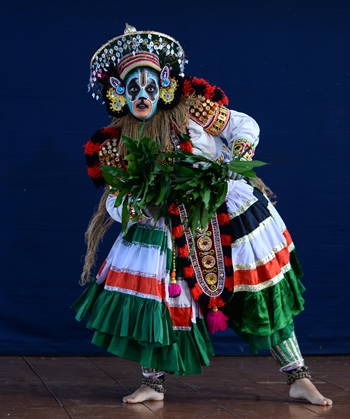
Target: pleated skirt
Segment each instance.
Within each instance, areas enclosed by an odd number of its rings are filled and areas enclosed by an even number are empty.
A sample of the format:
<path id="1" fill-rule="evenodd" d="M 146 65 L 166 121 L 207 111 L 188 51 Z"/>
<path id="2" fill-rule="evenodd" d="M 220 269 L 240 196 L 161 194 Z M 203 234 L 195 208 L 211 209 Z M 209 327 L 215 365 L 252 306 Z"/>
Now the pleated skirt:
<path id="1" fill-rule="evenodd" d="M 170 273 L 173 257 L 173 246 L 171 228 L 161 219 L 155 223 L 149 219 L 132 224 L 126 234 L 120 234 L 94 280 L 72 306 L 75 311 L 77 320 L 88 319 L 87 325 L 93 332 L 92 342 L 117 356 L 134 361 L 145 367 L 154 368 L 178 375 L 201 373 L 202 367 L 208 365 L 214 352 L 201 307 L 193 298 L 187 283 L 178 270 L 177 284 L 182 288 L 180 296 L 173 298 L 169 296 Z M 302 273 L 291 237 L 281 217 L 264 194 L 244 180 L 230 181 L 226 202 L 232 233 L 232 262 L 234 273 L 234 286 L 232 297 L 222 310 L 230 318 L 228 325 L 243 339 L 250 344 L 251 350 L 254 354 L 260 349 L 267 349 L 290 336 L 294 328 L 293 319 L 303 308 L 302 292 L 304 288 L 300 281 Z"/>

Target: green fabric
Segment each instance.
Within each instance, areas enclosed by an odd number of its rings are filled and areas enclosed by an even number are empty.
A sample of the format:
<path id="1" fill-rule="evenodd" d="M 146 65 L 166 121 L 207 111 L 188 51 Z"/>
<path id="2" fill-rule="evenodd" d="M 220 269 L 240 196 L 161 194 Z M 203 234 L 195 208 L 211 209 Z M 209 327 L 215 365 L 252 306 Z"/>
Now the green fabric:
<path id="1" fill-rule="evenodd" d="M 87 326 L 94 331 L 93 343 L 120 357 L 138 362 L 143 366 L 162 370 L 180 375 L 201 373 L 201 366 L 209 365 L 209 357 L 214 355 L 211 342 L 203 320 L 197 318 L 197 324 L 193 324 L 192 331 L 174 331 L 169 311 L 165 304 L 155 300 L 146 299 L 135 296 L 104 290 L 104 286 L 93 282 L 71 307 L 77 312 L 76 319 L 81 320 L 90 314 Z M 294 330 L 293 318 L 304 309 L 304 300 L 301 296 L 305 289 L 299 279 L 303 274 L 294 250 L 291 254 L 291 268 L 276 285 L 257 292 L 236 292 L 224 308 L 224 313 L 230 316 L 229 325 L 250 347 L 251 352 L 257 354 L 259 349 L 270 349 L 291 337 Z"/>
<path id="2" fill-rule="evenodd" d="M 110 335 L 117 335 L 125 338 L 134 340 L 140 345 L 146 345 L 150 347 L 156 347 L 170 345 L 177 339 L 172 327 L 172 322 L 169 311 L 165 304 L 155 300 L 143 298 L 132 295 L 111 291 L 103 290 L 91 311 L 87 327 Z"/>
<path id="3" fill-rule="evenodd" d="M 92 342 L 96 345 L 121 358 L 136 362 L 143 366 L 160 370 L 177 375 L 202 374 L 202 366 L 208 366 L 210 363 L 209 357 L 215 355 L 208 335 L 208 340 L 201 335 L 203 331 L 207 332 L 204 325 L 198 325 L 205 322 L 201 319 L 197 319 L 198 324 L 193 324 L 192 331 L 175 331 L 178 341 L 170 345 L 162 347 L 152 347 L 152 345 L 141 345 L 136 341 L 128 338 L 124 338 L 117 335 L 110 335 L 99 331 L 95 331 Z"/>
<path id="4" fill-rule="evenodd" d="M 71 307 L 77 312 L 76 320 L 81 320 L 89 314 L 87 327 L 94 331 L 92 342 L 113 354 L 122 358 L 137 362 L 143 366 L 161 370 L 178 375 L 198 374 L 202 372 L 202 366 L 209 366 L 209 357 L 214 355 L 212 344 L 204 323 L 204 319 L 197 319 L 197 323 L 192 325 L 192 331 L 174 331 L 169 311 L 165 304 L 155 300 L 146 299 L 131 295 L 104 290 L 102 285 L 98 285 L 94 282 L 85 290 L 83 294 Z"/>
<path id="5" fill-rule="evenodd" d="M 233 297 L 224 308 L 224 313 L 230 316 L 229 326 L 246 342 L 250 345 L 250 349 L 252 353 L 257 353 L 259 349 L 269 349 L 273 346 L 291 337 L 291 335 L 294 329 L 293 318 L 301 312 L 304 308 L 304 300 L 301 294 L 306 290 L 299 279 L 302 275 L 302 271 L 299 263 L 296 257 L 295 250 L 291 254 L 291 264 L 292 268 L 285 274 L 283 279 L 273 286 L 269 287 L 257 292 L 242 291 L 234 293 Z"/>
<path id="6" fill-rule="evenodd" d="M 166 264 L 167 270 L 170 270 L 172 265 L 172 249 L 168 247 L 169 243 L 164 229 L 160 229 L 155 227 L 144 225 L 140 225 L 136 223 L 129 226 L 128 230 L 123 237 L 124 244 L 131 246 L 131 245 L 142 246 L 159 246 L 160 252 L 162 253 L 166 252 Z"/>
<path id="7" fill-rule="evenodd" d="M 140 225 L 136 223 L 129 226 L 127 233 L 123 236 L 123 240 L 129 243 L 134 245 L 139 243 L 143 245 L 147 245 L 147 244 L 152 246 L 156 245 L 160 246 L 160 252 L 167 252 L 167 237 L 163 229 L 157 229 L 157 227 L 148 226 L 144 225 Z"/>
<path id="8" fill-rule="evenodd" d="M 86 317 L 90 313 L 93 306 L 104 288 L 104 284 L 99 285 L 93 280 L 87 287 L 78 299 L 69 307 L 77 312 L 76 316 L 76 320 L 80 321 Z"/>
<path id="9" fill-rule="evenodd" d="M 271 348 L 271 352 L 274 358 L 279 365 L 281 370 L 287 367 L 290 368 L 292 365 L 296 368 L 301 365 L 303 365 L 303 359 L 300 350 L 298 342 L 294 332 L 291 337 L 285 340 L 277 345 L 273 345 Z"/>

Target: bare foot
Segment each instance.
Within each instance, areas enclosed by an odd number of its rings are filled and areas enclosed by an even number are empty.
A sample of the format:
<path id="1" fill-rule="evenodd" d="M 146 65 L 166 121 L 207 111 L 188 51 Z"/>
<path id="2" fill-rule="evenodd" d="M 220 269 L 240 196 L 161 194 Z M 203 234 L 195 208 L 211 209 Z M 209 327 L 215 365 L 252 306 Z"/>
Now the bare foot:
<path id="1" fill-rule="evenodd" d="M 332 400 L 326 398 L 320 393 L 312 382 L 307 378 L 303 378 L 301 379 L 297 379 L 290 387 L 290 397 L 300 399 L 305 399 L 315 405 L 325 406 L 329 406 L 333 404 Z"/>
<path id="2" fill-rule="evenodd" d="M 140 388 L 130 395 L 124 397 L 123 400 L 124 403 L 131 403 L 129 404 L 141 403 L 148 400 L 153 400 L 160 401 L 164 399 L 164 393 L 160 393 L 156 391 L 150 387 L 146 385 L 142 384 Z"/>

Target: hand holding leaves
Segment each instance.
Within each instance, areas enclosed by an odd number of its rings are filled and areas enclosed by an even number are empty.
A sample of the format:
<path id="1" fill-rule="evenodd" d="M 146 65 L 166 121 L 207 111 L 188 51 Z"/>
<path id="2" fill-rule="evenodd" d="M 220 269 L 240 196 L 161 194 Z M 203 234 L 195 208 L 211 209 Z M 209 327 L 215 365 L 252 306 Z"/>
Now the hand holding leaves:
<path id="1" fill-rule="evenodd" d="M 141 125 L 137 141 L 123 135 L 122 139 L 129 152 L 124 158 L 127 162 L 127 170 L 111 166 L 100 166 L 106 182 L 112 187 L 112 192 L 119 191 L 115 206 L 123 205 L 122 214 L 122 229 L 126 232 L 130 217 L 128 204 L 130 200 L 135 212 L 134 220 L 138 219 L 144 209 L 151 203 L 158 206 L 158 218 L 164 217 L 167 224 L 169 222 L 168 205 L 170 199 L 178 204 L 184 204 L 188 214 L 188 227 L 194 232 L 199 228 L 206 228 L 218 207 L 224 202 L 227 192 L 227 181 L 230 171 L 249 177 L 256 177 L 253 167 L 258 167 L 266 164 L 259 161 L 245 161 L 233 160 L 229 162 L 218 162 L 205 155 L 196 155 L 188 151 L 176 150 L 170 153 L 162 153 L 158 144 L 147 136 L 141 137 L 143 127 Z"/>

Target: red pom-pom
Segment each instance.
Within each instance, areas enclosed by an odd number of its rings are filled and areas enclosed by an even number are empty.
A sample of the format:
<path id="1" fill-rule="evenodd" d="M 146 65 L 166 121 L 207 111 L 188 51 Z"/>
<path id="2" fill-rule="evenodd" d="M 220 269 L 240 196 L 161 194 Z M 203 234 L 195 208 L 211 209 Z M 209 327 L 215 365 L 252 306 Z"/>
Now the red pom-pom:
<path id="1" fill-rule="evenodd" d="M 169 293 L 169 297 L 174 298 L 178 297 L 181 293 L 181 287 L 176 283 L 172 283 L 174 284 L 170 284 L 168 288 Z"/>
<path id="2" fill-rule="evenodd" d="M 183 247 L 178 247 L 178 253 L 181 258 L 188 258 L 189 256 L 189 250 L 187 245 Z M 190 275 L 185 274 L 185 277 L 187 277 Z"/>
<path id="3" fill-rule="evenodd" d="M 227 330 L 229 317 L 223 314 L 222 311 L 218 310 L 216 311 L 210 310 L 205 317 L 207 328 L 210 333 L 214 333 L 218 331 L 222 331 Z"/>
<path id="4" fill-rule="evenodd" d="M 98 165 L 96 165 L 92 167 L 88 167 L 87 170 L 89 176 L 94 179 L 99 178 L 103 178 L 102 173 Z"/>
<path id="5" fill-rule="evenodd" d="M 183 85 L 183 89 L 182 91 L 184 96 L 187 97 L 195 93 L 194 89 L 193 89 L 191 81 L 187 79 L 185 79 Z"/>
<path id="6" fill-rule="evenodd" d="M 185 278 L 193 278 L 195 274 L 192 264 L 191 265 L 187 267 L 183 266 L 183 273 Z"/>
<path id="7" fill-rule="evenodd" d="M 117 138 L 119 138 L 119 132 L 116 128 L 109 126 L 101 129 L 101 133 L 108 134 L 109 134 L 109 138 L 112 138 L 114 136 Z"/>
<path id="8" fill-rule="evenodd" d="M 232 242 L 232 237 L 233 236 L 229 235 L 222 234 L 221 237 L 221 242 L 223 246 L 231 246 Z"/>
<path id="9" fill-rule="evenodd" d="M 179 212 L 178 207 L 175 203 L 171 203 L 168 208 L 169 213 L 175 215 L 179 215 Z"/>
<path id="10" fill-rule="evenodd" d="M 217 217 L 220 225 L 226 225 L 230 223 L 229 215 L 226 213 L 219 213 L 221 214 L 217 214 Z"/>
<path id="11" fill-rule="evenodd" d="M 192 296 L 195 301 L 198 301 L 200 297 L 203 293 L 203 292 L 198 283 L 195 283 L 194 287 L 190 289 L 190 291 Z"/>
<path id="12" fill-rule="evenodd" d="M 192 143 L 191 141 L 182 141 L 181 140 L 180 145 L 181 150 L 189 152 L 193 153 L 191 152 L 193 152 L 193 148 Z"/>
<path id="13" fill-rule="evenodd" d="M 173 234 L 175 238 L 178 238 L 182 236 L 184 231 L 182 225 L 178 225 L 178 226 L 173 227 Z"/>
<path id="14" fill-rule="evenodd" d="M 101 144 L 90 141 L 88 141 L 84 146 L 84 153 L 91 156 L 99 152 L 101 147 Z"/>

